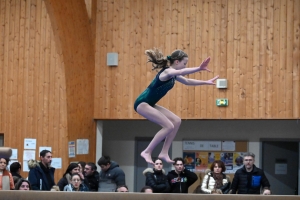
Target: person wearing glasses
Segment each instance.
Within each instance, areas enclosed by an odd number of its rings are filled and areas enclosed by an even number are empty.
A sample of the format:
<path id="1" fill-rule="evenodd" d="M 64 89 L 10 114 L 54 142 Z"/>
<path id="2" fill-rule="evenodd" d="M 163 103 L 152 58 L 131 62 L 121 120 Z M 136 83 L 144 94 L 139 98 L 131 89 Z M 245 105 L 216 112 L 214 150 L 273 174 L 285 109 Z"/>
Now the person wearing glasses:
<path id="1" fill-rule="evenodd" d="M 65 186 L 63 190 L 63 191 L 76 192 L 85 192 L 89 191 L 88 185 L 87 187 L 83 182 L 82 183 L 81 176 L 77 173 L 71 175 L 71 183 Z"/>
<path id="2" fill-rule="evenodd" d="M 202 71 L 211 71 L 206 67 L 209 64 L 210 58 L 205 59 L 198 67 L 186 68 L 188 61 L 188 55 L 183 51 L 178 49 L 174 51 L 169 55 L 165 57 L 160 49 L 154 48 L 155 49 L 146 50 L 145 53 L 148 58 L 148 62 L 152 62 L 152 70 L 158 70 L 158 73 L 150 84 L 137 98 L 134 104 L 134 110 L 139 114 L 150 121 L 162 127 L 156 134 L 146 149 L 142 151 L 140 155 L 144 158 L 147 163 L 154 164 L 151 155 L 153 150 L 159 143 L 165 139 L 163 147 L 158 157 L 167 162 L 168 163 L 173 163 L 168 154 L 168 151 L 176 135 L 181 123 L 180 117 L 164 107 L 157 105 L 157 102 L 167 94 L 173 87 L 176 81 L 177 81 L 185 85 L 195 86 L 204 85 L 215 85 L 215 81 L 219 76 L 213 78 L 205 81 L 187 78 L 186 75 L 193 74 Z"/>
<path id="3" fill-rule="evenodd" d="M 155 193 L 167 193 L 170 191 L 170 187 L 167 176 L 166 177 L 165 172 L 163 168 L 163 164 L 161 159 L 157 158 L 158 159 L 154 160 L 154 168 L 148 168 L 143 171 L 143 173 L 146 177 L 146 186 L 150 186 L 152 189 L 154 194 Z"/>
<path id="4" fill-rule="evenodd" d="M 270 195 L 271 193 L 270 188 L 270 184 L 262 169 L 259 168 L 254 165 L 255 160 L 255 156 L 252 152 L 248 152 L 243 155 L 243 162 L 244 166 L 236 171 L 236 172 L 233 179 L 231 189 L 231 193 L 234 194 L 238 193 L 239 194 L 260 194 L 262 190 L 262 195 Z"/>
<path id="5" fill-rule="evenodd" d="M 16 184 L 15 185 L 15 190 L 24 190 L 29 191 L 27 190 L 32 190 L 32 189 L 31 185 L 29 181 L 23 178 L 20 178 Z"/>
<path id="6" fill-rule="evenodd" d="M 177 158 L 175 158 L 174 161 L 173 165 L 175 169 L 175 170 L 170 171 L 167 176 L 171 189 L 170 193 L 188 193 L 188 189 L 196 180 L 197 182 L 198 177 L 195 173 L 185 169 L 184 164 L 184 159 L 179 157 Z"/>

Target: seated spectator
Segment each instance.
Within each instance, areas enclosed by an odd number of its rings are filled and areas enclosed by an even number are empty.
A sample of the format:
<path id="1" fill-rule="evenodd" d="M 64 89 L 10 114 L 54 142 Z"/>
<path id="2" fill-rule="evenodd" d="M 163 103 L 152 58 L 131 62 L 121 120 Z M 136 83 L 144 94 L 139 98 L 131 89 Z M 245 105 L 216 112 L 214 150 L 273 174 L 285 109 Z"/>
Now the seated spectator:
<path id="1" fill-rule="evenodd" d="M 65 186 L 63 191 L 67 191 L 71 192 L 76 191 L 74 192 L 78 191 L 77 192 L 79 191 L 84 192 L 89 191 L 88 187 L 83 183 L 82 182 L 82 181 L 79 174 L 77 173 L 71 175 L 71 183 Z"/>
<path id="2" fill-rule="evenodd" d="M 146 177 L 146 186 L 150 186 L 152 189 L 154 194 L 155 193 L 168 193 L 170 190 L 170 185 L 168 181 L 168 179 L 163 168 L 163 164 L 161 159 L 157 158 L 154 162 L 154 168 L 148 168 L 143 171 L 143 173 Z"/>
<path id="3" fill-rule="evenodd" d="M 117 186 L 117 187 L 115 191 L 116 192 L 129 192 L 128 189 L 129 188 L 125 185 L 121 185 Z"/>
<path id="4" fill-rule="evenodd" d="M 98 191 L 99 179 L 99 173 L 97 171 L 97 165 L 96 167 L 95 163 L 90 162 L 86 164 L 84 170 L 84 183 L 88 186 L 90 191 Z"/>
<path id="5" fill-rule="evenodd" d="M 59 186 L 55 185 L 53 186 L 52 187 L 50 191 L 60 191 Z"/>
<path id="6" fill-rule="evenodd" d="M 59 181 L 57 185 L 59 186 L 60 191 L 63 191 L 65 186 L 71 183 L 71 175 L 76 173 L 77 175 L 79 172 L 79 167 L 77 163 L 70 163 L 70 164 L 67 169 L 63 175 L 63 176 Z"/>
<path id="7" fill-rule="evenodd" d="M 20 178 L 16 184 L 15 185 L 15 190 L 32 190 L 32 189 L 31 185 L 29 181 L 23 178 Z"/>
<path id="8" fill-rule="evenodd" d="M 0 190 L 12 190 L 16 187 L 14 187 L 14 182 L 13 178 L 11 174 L 7 169 L 6 171 L 7 166 L 9 163 L 9 158 L 0 158 Z"/>
<path id="9" fill-rule="evenodd" d="M 197 181 L 198 178 L 196 174 L 195 173 L 190 171 L 184 167 L 184 159 L 180 157 L 178 157 L 174 159 L 173 167 L 174 165 L 175 170 L 171 170 L 167 175 L 169 182 L 171 188 L 170 193 L 188 193 L 188 189 L 193 183 Z"/>
<path id="10" fill-rule="evenodd" d="M 149 186 L 144 186 L 141 190 L 142 193 L 153 193 L 153 191 L 151 187 Z"/>
<path id="11" fill-rule="evenodd" d="M 206 170 L 206 174 L 203 179 L 203 181 L 201 187 L 201 192 L 199 193 L 216 194 L 226 194 L 229 192 L 230 188 L 230 177 L 225 175 L 224 173 L 226 169 L 226 168 L 224 164 L 221 160 L 215 160 L 211 165 L 210 170 Z"/>
<path id="12" fill-rule="evenodd" d="M 231 187 L 231 193 L 234 194 L 238 193 L 239 194 L 260 194 L 261 190 L 263 190 L 263 195 L 270 195 L 271 193 L 270 188 L 270 184 L 263 170 L 259 168 L 254 165 L 255 161 L 255 156 L 252 152 L 248 152 L 243 154 L 243 167 L 239 169 L 235 172 Z"/>
<path id="13" fill-rule="evenodd" d="M 21 168 L 21 164 L 18 162 L 13 162 L 10 166 L 10 172 L 13 178 L 14 182 L 15 185 L 18 181 L 18 180 L 22 178 L 21 174 L 20 176 Z"/>

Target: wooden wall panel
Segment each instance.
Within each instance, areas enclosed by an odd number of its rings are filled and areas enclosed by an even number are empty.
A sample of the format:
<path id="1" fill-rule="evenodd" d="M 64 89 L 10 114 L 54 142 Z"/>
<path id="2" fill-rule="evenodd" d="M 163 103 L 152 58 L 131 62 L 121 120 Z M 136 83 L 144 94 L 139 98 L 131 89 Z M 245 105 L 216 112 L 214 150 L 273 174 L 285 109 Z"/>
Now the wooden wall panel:
<path id="1" fill-rule="evenodd" d="M 1 86 L 0 95 L 0 129 L 4 134 L 4 145 L 18 149 L 18 161 L 23 162 L 24 138 L 37 138 L 36 159 L 39 159 L 39 146 L 52 146 L 53 157 L 62 157 L 62 169 L 57 169 L 55 175 L 56 182 L 61 178 L 65 170 L 71 161 L 95 161 L 95 124 L 93 120 L 94 92 L 94 48 L 91 21 L 95 20 L 95 9 L 90 8 L 93 4 L 96 9 L 95 0 L 89 0 L 90 15 L 88 19 L 84 1 L 64 1 L 64 5 L 60 4 L 58 12 L 67 7 L 63 12 L 70 14 L 69 19 L 72 23 L 60 24 L 72 31 L 62 36 L 75 45 L 70 47 L 58 40 L 61 28 L 49 18 L 56 13 L 50 13 L 51 5 L 46 6 L 47 1 L 33 0 L 14 0 L 10 1 L 0 0 L 0 82 Z M 85 138 L 90 140 L 89 149 L 91 154 L 68 159 L 68 141 Z M 21 172 L 25 178 L 29 175 L 25 172 Z M 56 25 L 54 29 L 52 24 Z"/>
<path id="2" fill-rule="evenodd" d="M 188 87 L 177 83 L 167 96 L 162 99 L 159 104 L 169 109 L 184 119 L 298 119 L 300 110 L 299 95 L 299 13 L 300 7 L 298 0 L 251 0 L 247 1 L 237 0 L 224 0 L 220 1 L 206 0 L 202 1 L 190 0 L 167 0 L 163 1 L 155 0 L 143 0 L 139 1 L 131 0 L 97 0 L 96 44 L 95 107 L 94 117 L 98 119 L 143 119 L 133 109 L 134 100 L 148 85 L 157 73 L 151 70 L 151 64 L 146 64 L 147 58 L 144 54 L 144 50 L 159 46 L 167 56 L 175 49 L 182 49 L 189 54 L 189 67 L 198 66 L 207 56 L 211 56 L 210 68 L 212 73 L 203 72 L 187 76 L 191 78 L 208 79 L 218 74 L 223 78 L 228 79 L 228 88 L 220 90 L 212 86 Z M 119 66 L 113 68 L 106 66 L 105 57 L 108 52 L 117 52 L 119 56 Z M 216 98 L 229 98 L 229 106 L 225 108 L 216 107 L 215 102 Z"/>
<path id="3" fill-rule="evenodd" d="M 66 112 L 63 114 L 67 121 L 67 133 L 63 139 L 67 142 L 70 141 L 76 141 L 76 139 L 89 139 L 89 154 L 78 155 L 74 158 L 69 158 L 64 167 L 65 170 L 70 161 L 77 161 L 81 160 L 86 162 L 95 161 L 95 148 L 96 144 L 95 123 L 93 120 L 94 102 L 94 85 L 95 69 L 94 40 L 92 30 L 93 28 L 90 23 L 93 19 L 93 13 L 94 9 L 91 9 L 91 16 L 89 17 L 84 0 L 80 1 L 67 0 L 65 1 L 50 1 L 45 1 L 45 3 L 55 38 L 51 43 L 52 49 L 57 48 L 57 51 L 62 58 L 64 66 L 65 90 Z M 59 94 L 59 90 L 52 84 L 50 90 L 51 97 L 49 106 L 54 109 L 60 107 L 55 102 L 55 94 Z M 49 115 L 49 122 L 55 133 L 59 128 L 53 124 L 56 120 L 53 115 Z M 61 73 L 50 74 L 50 82 L 54 83 L 55 77 L 59 77 Z M 56 65 L 51 50 L 50 66 Z M 67 154 L 67 147 L 64 152 Z M 92 0 L 92 5 L 94 4 Z"/>

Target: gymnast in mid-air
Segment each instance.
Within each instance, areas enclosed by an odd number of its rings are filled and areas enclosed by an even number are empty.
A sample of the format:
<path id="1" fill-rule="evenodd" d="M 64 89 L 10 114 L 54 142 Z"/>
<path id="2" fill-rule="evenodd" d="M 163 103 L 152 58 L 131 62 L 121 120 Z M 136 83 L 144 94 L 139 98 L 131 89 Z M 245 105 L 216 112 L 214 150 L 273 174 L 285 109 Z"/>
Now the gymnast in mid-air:
<path id="1" fill-rule="evenodd" d="M 174 87 L 175 80 L 185 85 L 191 85 L 195 86 L 200 85 L 215 85 L 215 80 L 220 76 L 218 76 L 206 81 L 186 78 L 183 76 L 205 70 L 211 72 L 207 67 L 210 60 L 209 57 L 202 62 L 200 66 L 191 68 L 186 68 L 188 61 L 188 56 L 183 50 L 176 50 L 169 55 L 165 57 L 160 49 L 154 48 L 155 49 L 146 50 L 145 53 L 148 58 L 148 62 L 152 62 L 153 70 L 159 70 L 157 74 L 147 89 L 138 96 L 134 104 L 135 111 L 147 119 L 161 126 L 162 127 L 156 134 L 146 149 L 140 153 L 147 163 L 154 164 L 152 159 L 151 154 L 154 149 L 159 143 L 165 139 L 163 147 L 158 157 L 163 160 L 169 163 L 175 162 L 169 158 L 168 151 L 174 139 L 181 123 L 181 119 L 176 115 L 167 109 L 156 104 L 161 98 L 165 96 L 168 91 Z"/>

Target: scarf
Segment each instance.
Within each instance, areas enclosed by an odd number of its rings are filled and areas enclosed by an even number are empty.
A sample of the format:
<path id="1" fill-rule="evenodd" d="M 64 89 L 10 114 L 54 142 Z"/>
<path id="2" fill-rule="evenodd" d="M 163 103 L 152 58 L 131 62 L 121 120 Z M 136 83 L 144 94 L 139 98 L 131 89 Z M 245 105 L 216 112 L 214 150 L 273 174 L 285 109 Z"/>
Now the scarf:
<path id="1" fill-rule="evenodd" d="M 218 189 L 222 187 L 223 185 L 223 174 L 221 173 L 213 173 L 213 177 L 215 181 L 215 188 Z"/>

